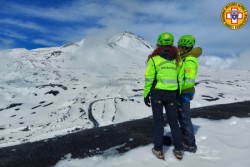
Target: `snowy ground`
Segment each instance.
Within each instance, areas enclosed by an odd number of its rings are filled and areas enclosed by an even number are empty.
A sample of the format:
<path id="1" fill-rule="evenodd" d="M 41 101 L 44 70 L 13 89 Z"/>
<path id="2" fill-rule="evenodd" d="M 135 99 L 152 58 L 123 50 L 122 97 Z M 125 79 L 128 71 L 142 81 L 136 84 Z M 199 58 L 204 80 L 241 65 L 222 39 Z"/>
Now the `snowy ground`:
<path id="1" fill-rule="evenodd" d="M 102 155 L 92 157 L 84 159 L 71 159 L 69 153 L 68 158 L 57 163 L 56 167 L 80 167 L 84 166 L 89 167 L 125 167 L 129 166 L 144 167 L 150 167 L 154 166 L 161 167 L 167 166 L 172 167 L 184 167 L 189 166 L 196 167 L 200 166 L 207 167 L 223 167 L 221 166 L 233 167 L 237 166 L 242 167 L 248 167 L 250 164 L 250 160 L 248 157 L 250 150 L 249 140 L 250 136 L 250 118 L 239 118 L 233 117 L 228 120 L 214 121 L 198 118 L 192 120 L 196 131 L 196 138 L 198 147 L 198 151 L 195 153 L 186 153 L 182 161 L 177 160 L 172 153 L 173 146 L 169 147 L 164 147 L 165 157 L 165 161 L 157 159 L 151 152 L 152 144 L 142 147 L 137 148 L 123 154 L 119 154 L 111 148 Z M 165 131 L 170 131 L 167 127 Z"/>

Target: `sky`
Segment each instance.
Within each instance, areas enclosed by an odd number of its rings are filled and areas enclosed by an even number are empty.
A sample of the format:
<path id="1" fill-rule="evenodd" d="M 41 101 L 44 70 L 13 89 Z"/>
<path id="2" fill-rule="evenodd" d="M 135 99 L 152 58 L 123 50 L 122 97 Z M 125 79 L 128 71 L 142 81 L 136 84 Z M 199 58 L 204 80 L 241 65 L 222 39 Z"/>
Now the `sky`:
<path id="1" fill-rule="evenodd" d="M 212 0 L 208 1 L 192 0 L 181 0 L 177 1 L 171 0 L 153 0 L 155 1 L 146 0 L 84 0 L 0 0 L 0 49 L 21 48 L 31 49 L 43 47 L 48 47 L 59 46 L 71 42 L 79 41 L 83 39 L 95 37 L 109 37 L 121 32 L 128 31 L 133 33 L 142 37 L 155 46 L 157 37 L 161 32 L 169 32 L 173 34 L 175 38 L 175 46 L 179 37 L 185 34 L 193 34 L 196 38 L 196 45 L 202 47 L 204 55 L 218 56 L 224 58 L 228 56 L 239 56 L 250 51 L 249 41 L 250 31 L 250 23 L 248 23 L 242 28 L 238 30 L 230 30 L 221 23 L 220 14 L 223 7 L 228 3 L 233 1 L 225 0 Z M 250 1 L 246 0 L 238 0 L 248 8 L 250 5 Z"/>

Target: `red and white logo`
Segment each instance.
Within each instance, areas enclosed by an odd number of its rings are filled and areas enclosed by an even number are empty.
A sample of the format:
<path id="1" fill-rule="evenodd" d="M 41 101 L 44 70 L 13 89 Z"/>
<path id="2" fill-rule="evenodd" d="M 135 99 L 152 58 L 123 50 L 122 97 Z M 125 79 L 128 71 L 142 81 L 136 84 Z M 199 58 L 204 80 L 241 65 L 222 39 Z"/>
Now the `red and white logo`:
<path id="1" fill-rule="evenodd" d="M 231 8 L 231 11 L 226 13 L 226 19 L 231 19 L 231 24 L 238 24 L 238 19 L 243 19 L 243 12 L 241 12 L 237 9 L 239 8 Z"/>

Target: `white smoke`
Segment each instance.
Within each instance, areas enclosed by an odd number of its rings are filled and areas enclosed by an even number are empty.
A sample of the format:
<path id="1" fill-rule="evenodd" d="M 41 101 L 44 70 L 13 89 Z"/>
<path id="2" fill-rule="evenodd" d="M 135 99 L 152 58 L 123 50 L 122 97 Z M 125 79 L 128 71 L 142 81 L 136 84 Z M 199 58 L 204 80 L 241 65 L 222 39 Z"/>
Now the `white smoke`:
<path id="1" fill-rule="evenodd" d="M 203 66 L 215 69 L 229 69 L 233 64 L 237 62 L 237 58 L 236 57 L 222 58 L 218 56 L 210 55 L 212 56 L 201 56 L 199 59 L 200 65 Z"/>
<path id="2" fill-rule="evenodd" d="M 234 63 L 234 67 L 237 69 L 243 70 L 245 69 L 249 70 L 250 68 L 250 50 L 249 50 L 245 52 L 244 52 L 241 54 L 240 55 L 237 62 L 236 63 L 235 65 Z"/>
<path id="3" fill-rule="evenodd" d="M 244 70 L 249 70 L 250 68 L 249 61 L 250 63 L 250 51 L 246 51 L 242 53 L 239 56 L 233 55 L 229 57 L 223 58 L 218 56 L 212 55 L 202 56 L 199 58 L 199 62 L 201 66 L 204 66 L 209 68 L 218 69 L 227 69 Z"/>

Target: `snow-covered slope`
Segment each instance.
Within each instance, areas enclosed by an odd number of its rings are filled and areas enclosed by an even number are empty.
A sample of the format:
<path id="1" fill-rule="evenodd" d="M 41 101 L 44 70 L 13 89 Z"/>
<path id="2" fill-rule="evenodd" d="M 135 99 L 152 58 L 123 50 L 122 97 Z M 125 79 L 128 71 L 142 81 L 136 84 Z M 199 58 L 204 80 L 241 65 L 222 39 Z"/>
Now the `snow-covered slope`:
<path id="1" fill-rule="evenodd" d="M 134 119 L 149 115 L 149 110 L 147 115 L 136 115 L 128 117 L 119 117 L 124 113 L 128 115 L 127 110 L 124 110 L 123 103 L 134 105 L 136 110 L 146 108 L 142 105 L 138 105 L 141 101 L 141 97 L 136 97 L 142 92 L 137 92 L 142 88 L 145 63 L 146 56 L 151 52 L 152 48 L 146 46 L 142 39 L 130 33 L 121 33 L 106 42 L 100 42 L 94 45 L 92 40 L 83 40 L 74 44 L 55 48 L 47 48 L 30 50 L 20 49 L 13 49 L 0 52 L 1 63 L 0 70 L 0 115 L 0 146 L 4 146 L 16 144 L 24 142 L 43 139 L 76 131 L 82 129 L 90 128 L 123 121 L 130 119 Z M 129 40 L 131 46 L 126 46 Z M 94 117 L 99 123 L 95 124 Z M 128 112 L 133 113 L 133 111 Z"/>
<path id="2" fill-rule="evenodd" d="M 21 49 L 13 49 L 0 52 L 0 102 L 0 147 L 31 141 L 39 140 L 69 133 L 83 129 L 106 125 L 146 117 L 151 115 L 151 110 L 144 105 L 142 96 L 143 90 L 145 63 L 147 56 L 153 49 L 150 44 L 141 38 L 128 32 L 124 32 L 106 40 L 92 40 L 88 39 L 58 47 L 29 50 Z M 248 100 L 250 99 L 250 93 L 249 88 L 250 78 L 247 71 L 221 71 L 208 69 L 200 67 L 197 82 L 197 92 L 192 104 L 193 107 Z"/>

